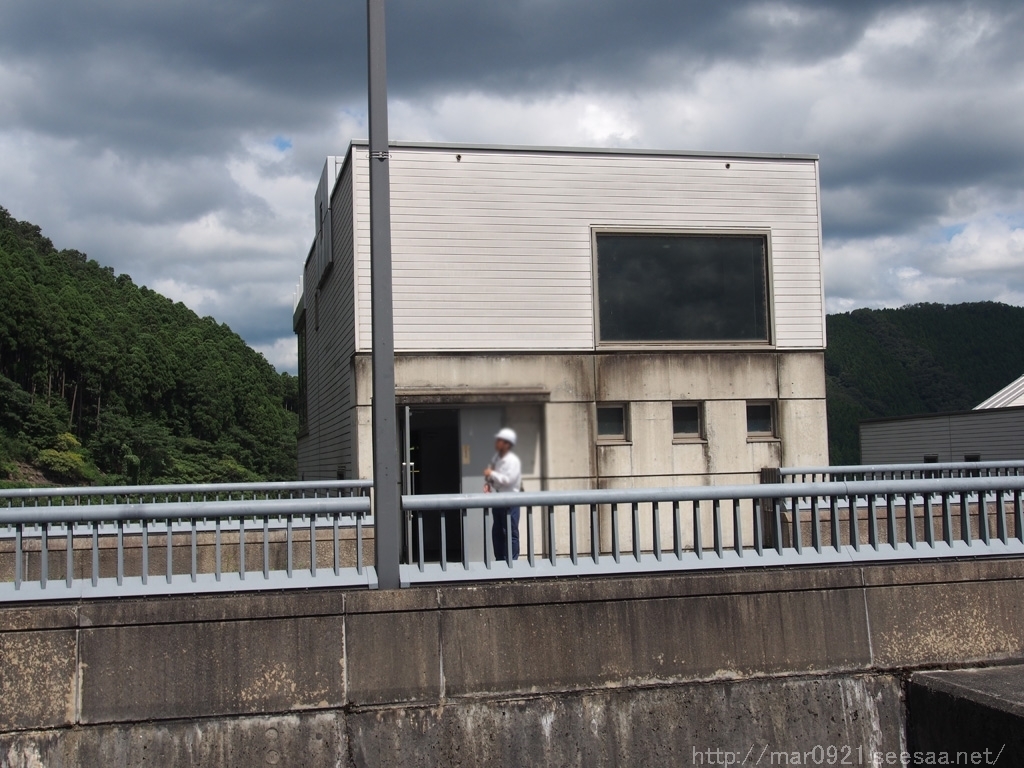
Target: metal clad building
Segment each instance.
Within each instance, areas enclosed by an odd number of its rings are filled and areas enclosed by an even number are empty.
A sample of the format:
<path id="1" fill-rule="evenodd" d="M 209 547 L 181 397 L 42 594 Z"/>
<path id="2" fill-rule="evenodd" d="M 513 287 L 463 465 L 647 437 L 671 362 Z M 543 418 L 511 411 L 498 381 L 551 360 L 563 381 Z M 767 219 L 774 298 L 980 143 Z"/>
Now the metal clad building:
<path id="1" fill-rule="evenodd" d="M 865 421 L 860 424 L 861 458 L 863 464 L 883 464 L 929 462 L 1014 460 L 1024 458 L 1024 407 L 1010 407 Z"/>
<path id="2" fill-rule="evenodd" d="M 865 464 L 888 463 L 1015 460 L 1024 458 L 1024 377 L 1020 377 L 970 411 L 870 420 L 860 424 L 861 458 Z"/>
<path id="3" fill-rule="evenodd" d="M 397 391 L 403 434 L 416 466 L 415 491 L 477 491 L 495 430 L 504 423 L 517 428 L 528 489 L 748 481 L 764 466 L 827 463 L 823 354 L 825 343 L 818 168 L 815 157 L 392 144 L 390 161 Z M 315 199 L 317 228 L 293 322 L 300 342 L 300 383 L 304 400 L 298 467 L 302 478 L 369 477 L 371 466 L 369 168 L 368 147 L 356 141 L 343 157 L 328 157 Z"/>

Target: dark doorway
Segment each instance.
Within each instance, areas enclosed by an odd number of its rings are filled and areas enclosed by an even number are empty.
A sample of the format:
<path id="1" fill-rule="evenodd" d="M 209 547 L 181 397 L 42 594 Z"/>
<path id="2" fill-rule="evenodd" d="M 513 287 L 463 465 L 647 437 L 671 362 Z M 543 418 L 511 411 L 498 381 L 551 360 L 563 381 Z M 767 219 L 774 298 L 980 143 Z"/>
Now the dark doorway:
<path id="1" fill-rule="evenodd" d="M 411 409 L 409 416 L 409 447 L 413 466 L 412 492 L 419 495 L 432 494 L 456 494 L 461 492 L 460 440 L 459 411 L 454 409 L 424 409 Z M 439 562 L 441 558 L 441 526 L 445 527 L 446 553 L 448 561 L 462 560 L 461 514 L 456 511 L 423 514 L 422 522 L 424 561 Z M 408 517 L 405 527 L 405 551 L 408 562 L 418 561 L 420 527 L 415 517 Z M 399 422 L 404 425 L 406 416 L 403 411 Z"/>

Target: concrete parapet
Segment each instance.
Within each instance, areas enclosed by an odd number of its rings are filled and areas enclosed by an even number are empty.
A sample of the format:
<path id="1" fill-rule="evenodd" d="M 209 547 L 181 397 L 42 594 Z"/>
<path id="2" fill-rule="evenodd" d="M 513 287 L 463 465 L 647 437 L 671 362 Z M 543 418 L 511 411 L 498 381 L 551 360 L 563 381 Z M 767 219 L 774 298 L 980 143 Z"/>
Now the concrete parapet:
<path id="1" fill-rule="evenodd" d="M 997 560 L 691 573 L 667 576 L 468 584 L 384 592 L 328 590 L 134 599 L 0 608 L 0 765 L 36 765 L 23 755 L 100 755 L 93 764 L 138 764 L 88 749 L 103 733 L 119 756 L 150 742 L 159 766 L 184 764 L 182 754 L 202 757 L 196 764 L 235 765 L 233 754 L 256 754 L 255 716 L 272 715 L 296 726 L 287 738 L 330 740 L 322 759 L 281 761 L 281 765 L 333 765 L 334 748 L 345 753 L 343 765 L 514 764 L 493 756 L 518 751 L 532 760 L 545 739 L 566 740 L 549 753 L 567 765 L 678 765 L 687 745 L 733 750 L 743 740 L 801 750 L 834 744 L 898 746 L 902 680 L 919 669 L 1024 659 L 1024 561 Z M 206 730 L 227 750 L 219 763 L 195 739 Z M 429 747 L 436 760 L 416 762 Z M 329 723 L 333 734 L 309 723 Z"/>

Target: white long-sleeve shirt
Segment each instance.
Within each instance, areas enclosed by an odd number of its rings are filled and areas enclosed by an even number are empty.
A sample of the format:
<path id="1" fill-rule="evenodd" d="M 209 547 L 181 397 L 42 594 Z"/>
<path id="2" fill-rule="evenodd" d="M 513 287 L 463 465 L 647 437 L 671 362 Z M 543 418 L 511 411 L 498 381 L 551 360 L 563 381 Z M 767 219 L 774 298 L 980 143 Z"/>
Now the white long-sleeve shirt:
<path id="1" fill-rule="evenodd" d="M 486 480 L 487 485 L 495 492 L 515 492 L 520 490 L 521 482 L 521 460 L 510 450 L 503 457 L 496 453 L 490 463 L 491 474 Z"/>

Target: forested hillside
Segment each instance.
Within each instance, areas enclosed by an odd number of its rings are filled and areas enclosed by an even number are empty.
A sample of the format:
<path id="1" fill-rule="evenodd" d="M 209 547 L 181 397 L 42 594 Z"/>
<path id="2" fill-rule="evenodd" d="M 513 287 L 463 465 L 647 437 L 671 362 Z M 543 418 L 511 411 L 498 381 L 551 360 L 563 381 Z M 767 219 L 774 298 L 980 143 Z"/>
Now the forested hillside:
<path id="1" fill-rule="evenodd" d="M 952 305 L 922 304 L 896 309 L 873 310 L 863 309 L 827 317 L 827 342 L 826 363 L 830 454 L 831 464 L 859 463 L 859 420 L 870 418 L 970 409 L 1024 373 L 1024 308 L 991 302 Z"/>
<path id="2" fill-rule="evenodd" d="M 228 327 L 203 317 L 74 250 L 57 251 L 35 225 L 17 221 L 0 207 L 0 484 L 19 484 L 42 477 L 60 483 L 196 482 L 294 478 L 295 464 L 297 379 L 276 371 Z M 1024 373 L 1024 308 L 987 302 L 955 305 L 923 304 L 892 310 L 860 310 L 827 317 L 826 369 L 831 463 L 859 462 L 858 422 L 862 419 L 971 408 Z M 26 479 L 32 467 L 42 475 Z"/>
<path id="3" fill-rule="evenodd" d="M 298 390 L 295 378 L 278 372 L 228 327 L 192 311 L 73 250 L 57 251 L 37 226 L 17 221 L 0 207 L 0 483 L 24 483 L 27 467 L 37 467 L 50 481 L 66 483 L 195 482 L 294 478 L 297 417 L 292 410 Z"/>

